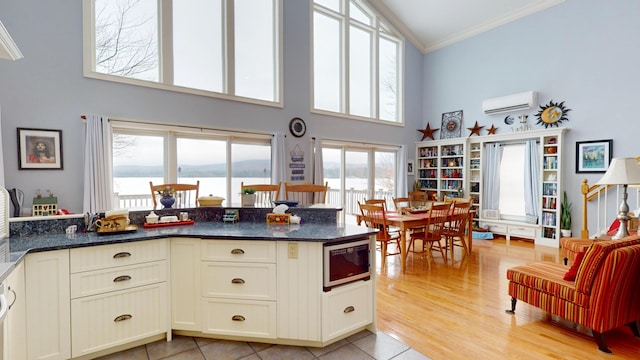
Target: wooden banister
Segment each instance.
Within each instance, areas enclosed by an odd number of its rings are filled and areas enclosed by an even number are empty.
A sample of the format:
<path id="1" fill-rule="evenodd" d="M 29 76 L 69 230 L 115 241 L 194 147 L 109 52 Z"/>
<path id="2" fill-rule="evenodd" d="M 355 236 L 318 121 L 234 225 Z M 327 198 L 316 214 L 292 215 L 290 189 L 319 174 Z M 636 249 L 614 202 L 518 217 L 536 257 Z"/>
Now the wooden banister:
<path id="1" fill-rule="evenodd" d="M 587 211 L 588 206 L 588 202 L 598 197 L 608 190 L 613 185 L 594 185 L 588 186 L 588 179 L 583 179 L 581 187 L 581 193 L 583 197 L 582 206 L 582 227 L 580 237 L 585 239 L 589 238 L 588 220 Z"/>

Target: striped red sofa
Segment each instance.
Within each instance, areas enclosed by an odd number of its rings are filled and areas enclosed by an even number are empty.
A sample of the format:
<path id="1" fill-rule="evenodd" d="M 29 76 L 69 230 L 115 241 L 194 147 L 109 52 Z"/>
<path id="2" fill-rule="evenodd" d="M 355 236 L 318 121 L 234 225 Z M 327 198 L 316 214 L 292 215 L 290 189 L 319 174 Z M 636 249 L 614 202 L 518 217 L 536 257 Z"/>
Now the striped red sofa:
<path id="1" fill-rule="evenodd" d="M 568 270 L 567 266 L 552 262 L 542 262 L 509 268 L 506 275 L 509 282 L 508 293 L 512 297 L 510 313 L 515 313 L 516 301 L 520 300 L 553 314 L 591 329 L 599 350 L 608 353 L 612 352 L 607 348 L 604 333 L 610 330 L 628 324 L 636 337 L 640 338 L 639 324 L 640 316 L 640 236 L 635 235 L 616 240 L 593 242 L 586 251 L 577 271 L 575 281 L 569 281 L 562 279 Z"/>

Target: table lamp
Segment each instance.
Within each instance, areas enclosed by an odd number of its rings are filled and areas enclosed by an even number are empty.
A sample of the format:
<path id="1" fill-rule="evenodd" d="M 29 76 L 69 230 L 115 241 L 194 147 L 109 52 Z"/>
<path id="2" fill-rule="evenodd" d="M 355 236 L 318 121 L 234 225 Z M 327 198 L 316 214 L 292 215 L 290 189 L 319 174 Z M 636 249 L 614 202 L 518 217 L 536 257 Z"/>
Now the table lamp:
<path id="1" fill-rule="evenodd" d="M 640 166 L 636 158 L 613 158 L 605 174 L 596 184 L 601 185 L 623 185 L 623 191 L 622 200 L 617 217 L 620 222 L 620 225 L 617 232 L 611 239 L 619 239 L 628 236 L 627 224 L 630 219 L 628 215 L 629 208 L 627 202 L 627 189 L 628 185 L 633 185 L 640 184 Z"/>

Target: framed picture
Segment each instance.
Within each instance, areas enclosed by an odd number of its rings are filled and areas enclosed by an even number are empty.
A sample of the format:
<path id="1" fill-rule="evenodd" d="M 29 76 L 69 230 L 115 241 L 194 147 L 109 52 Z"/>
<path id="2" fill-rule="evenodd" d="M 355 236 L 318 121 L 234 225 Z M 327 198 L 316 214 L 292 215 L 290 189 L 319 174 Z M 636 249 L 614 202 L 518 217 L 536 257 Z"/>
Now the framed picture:
<path id="1" fill-rule="evenodd" d="M 415 173 L 414 165 L 414 161 L 413 160 L 409 160 L 407 164 L 407 174 L 410 175 L 414 175 Z"/>
<path id="2" fill-rule="evenodd" d="M 35 129 L 25 128 L 17 128 L 18 144 L 18 153 L 19 169 L 63 169 L 62 146 L 62 130 Z"/>
<path id="3" fill-rule="evenodd" d="M 593 141 L 576 142 L 576 173 L 604 173 L 608 168 L 612 158 L 612 140 L 595 140 Z"/>

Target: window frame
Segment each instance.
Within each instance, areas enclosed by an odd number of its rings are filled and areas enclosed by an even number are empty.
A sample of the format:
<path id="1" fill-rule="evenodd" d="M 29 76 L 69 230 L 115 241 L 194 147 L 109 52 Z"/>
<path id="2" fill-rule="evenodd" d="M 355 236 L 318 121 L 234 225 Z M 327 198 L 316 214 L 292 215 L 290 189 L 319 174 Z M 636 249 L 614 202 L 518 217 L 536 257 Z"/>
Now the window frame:
<path id="1" fill-rule="evenodd" d="M 274 101 L 239 96 L 229 92 L 235 91 L 235 79 L 234 68 L 235 58 L 233 52 L 233 21 L 227 18 L 233 15 L 233 5 L 229 6 L 224 4 L 228 2 L 232 4 L 234 0 L 222 0 L 225 11 L 225 36 L 223 40 L 227 45 L 223 68 L 223 92 L 217 92 L 176 85 L 162 82 L 164 80 L 173 82 L 173 75 L 170 68 L 173 63 L 172 59 L 167 56 L 172 52 L 165 49 L 171 48 L 172 26 L 166 17 L 171 10 L 172 0 L 159 0 L 158 32 L 159 38 L 158 42 L 159 70 L 160 81 L 156 82 L 96 72 L 95 39 L 95 2 L 91 0 L 82 0 L 83 36 L 83 77 L 150 88 L 197 95 L 254 104 L 283 108 L 284 87 L 283 62 L 283 11 L 282 0 L 274 0 L 274 7 L 273 12 L 275 28 L 273 36 L 274 46 L 274 88 Z M 168 23 L 163 27 L 162 22 Z"/>
<path id="2" fill-rule="evenodd" d="M 348 205 L 346 195 L 346 152 L 362 152 L 367 154 L 367 198 L 372 198 L 376 192 L 375 186 L 376 176 L 376 153 L 383 152 L 395 153 L 395 165 L 393 173 L 394 189 L 393 191 L 396 197 L 398 196 L 398 186 L 399 182 L 398 173 L 398 167 L 401 160 L 400 158 L 401 146 L 385 144 L 363 143 L 354 141 L 323 139 L 322 149 L 334 149 L 340 151 L 340 205 L 343 209 L 338 216 L 341 223 L 346 223 L 346 217 L 356 214 L 347 210 L 350 208 L 357 207 L 357 204 Z M 327 181 L 325 176 L 324 181 Z M 386 200 L 391 201 L 391 199 Z"/>
<path id="3" fill-rule="evenodd" d="M 310 112 L 319 114 L 334 116 L 338 115 L 343 118 L 380 123 L 404 127 L 405 123 L 404 66 L 406 40 L 399 31 L 374 8 L 363 0 L 340 0 L 340 13 L 319 4 L 312 0 L 310 12 L 310 53 L 310 79 L 311 83 L 310 90 Z M 315 27 L 314 16 L 316 12 L 338 21 L 340 25 L 340 76 L 341 90 L 339 112 L 316 108 L 315 91 L 315 62 L 314 45 Z M 349 53 L 350 49 L 349 40 L 349 33 L 352 26 L 360 30 L 370 32 L 374 35 L 371 40 L 371 69 L 370 96 L 372 116 L 368 117 L 350 114 L 350 86 Z M 396 62 L 396 82 L 397 90 L 396 104 L 397 120 L 383 120 L 380 115 L 380 66 L 379 51 L 381 38 L 396 43 L 398 48 Z M 351 2 L 366 14 L 372 14 L 372 26 L 350 18 L 349 11 Z"/>
<path id="4" fill-rule="evenodd" d="M 212 128 L 190 126 L 186 125 L 172 125 L 149 122 L 140 122 L 132 120 L 123 120 L 111 118 L 112 134 L 122 134 L 144 136 L 154 136 L 163 137 L 164 141 L 163 148 L 163 179 L 165 183 L 178 183 L 177 139 L 181 138 L 226 141 L 226 169 L 226 206 L 234 206 L 233 201 L 234 197 L 232 184 L 233 174 L 232 168 L 233 144 L 251 144 L 268 146 L 270 151 L 270 161 L 272 165 L 272 134 L 253 132 L 235 131 Z"/>

